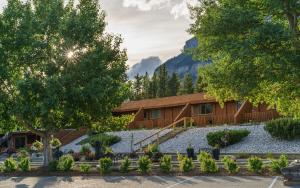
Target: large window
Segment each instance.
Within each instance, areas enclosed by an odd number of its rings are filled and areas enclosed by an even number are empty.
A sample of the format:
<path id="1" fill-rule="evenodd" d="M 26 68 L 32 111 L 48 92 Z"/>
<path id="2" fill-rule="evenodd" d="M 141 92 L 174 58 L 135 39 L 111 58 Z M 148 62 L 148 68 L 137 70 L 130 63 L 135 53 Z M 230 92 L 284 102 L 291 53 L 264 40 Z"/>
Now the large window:
<path id="1" fill-rule="evenodd" d="M 199 107 L 199 114 L 211 114 L 213 111 L 213 105 L 209 103 L 205 103 L 207 104 L 200 104 Z"/>
<path id="2" fill-rule="evenodd" d="M 155 110 L 151 110 L 151 119 L 159 119 L 161 115 L 161 111 L 157 109 Z"/>

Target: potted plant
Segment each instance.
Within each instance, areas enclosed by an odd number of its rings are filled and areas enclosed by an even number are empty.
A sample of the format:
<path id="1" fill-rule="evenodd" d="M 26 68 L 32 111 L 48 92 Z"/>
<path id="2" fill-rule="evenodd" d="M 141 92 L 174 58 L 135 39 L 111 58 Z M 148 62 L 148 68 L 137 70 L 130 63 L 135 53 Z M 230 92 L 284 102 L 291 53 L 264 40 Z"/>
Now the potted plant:
<path id="1" fill-rule="evenodd" d="M 216 160 L 219 160 L 220 156 L 220 146 L 217 144 L 216 144 L 212 151 L 213 158 Z"/>
<path id="2" fill-rule="evenodd" d="M 50 142 L 51 147 L 53 152 L 53 158 L 57 160 L 64 154 L 62 153 L 64 152 L 60 151 L 60 147 L 62 144 L 59 139 L 55 138 L 53 138 Z"/>
<path id="3" fill-rule="evenodd" d="M 195 158 L 194 149 L 191 145 L 192 144 L 189 144 L 186 150 L 187 151 L 187 155 L 189 159 L 190 158 L 194 159 Z"/>
<path id="4" fill-rule="evenodd" d="M 43 143 L 37 140 L 32 144 L 31 149 L 33 152 L 34 150 L 35 157 L 39 157 L 43 155 L 42 154 L 41 152 L 43 151 Z"/>

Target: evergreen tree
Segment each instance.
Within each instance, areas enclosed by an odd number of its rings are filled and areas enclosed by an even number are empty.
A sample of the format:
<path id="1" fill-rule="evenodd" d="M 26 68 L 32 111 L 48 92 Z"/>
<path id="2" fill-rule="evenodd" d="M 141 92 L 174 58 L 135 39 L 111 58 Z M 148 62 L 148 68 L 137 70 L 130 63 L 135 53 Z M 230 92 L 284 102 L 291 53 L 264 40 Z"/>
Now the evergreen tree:
<path id="1" fill-rule="evenodd" d="M 142 99 L 142 76 L 138 76 L 140 75 L 138 74 L 134 77 L 135 79 L 133 85 L 134 100 L 138 100 Z"/>
<path id="2" fill-rule="evenodd" d="M 184 79 L 181 85 L 180 94 L 190 94 L 194 92 L 194 88 L 192 79 L 191 74 L 187 73 L 186 75 L 185 73 Z"/>
<path id="3" fill-rule="evenodd" d="M 145 99 L 149 98 L 149 93 L 150 81 L 149 76 L 147 71 L 146 73 L 143 77 L 142 82 L 142 98 Z"/>
<path id="4" fill-rule="evenodd" d="M 154 74 L 149 84 L 149 90 L 148 94 L 149 98 L 155 98 L 157 97 L 158 85 L 158 80 L 156 74 Z"/>
<path id="5" fill-rule="evenodd" d="M 201 75 L 201 69 L 199 69 L 198 74 L 197 80 L 195 88 L 195 91 L 201 93 L 199 92 L 204 92 L 204 90 L 207 85 L 204 81 L 204 77 L 202 73 Z"/>
<path id="6" fill-rule="evenodd" d="M 167 90 L 168 74 L 166 68 L 166 67 L 167 66 L 163 65 L 159 68 L 158 87 L 158 97 L 163 97 L 167 96 Z"/>
<path id="7" fill-rule="evenodd" d="M 180 81 L 178 75 L 174 72 L 168 81 L 168 96 L 176 96 L 178 94 L 180 86 Z"/>

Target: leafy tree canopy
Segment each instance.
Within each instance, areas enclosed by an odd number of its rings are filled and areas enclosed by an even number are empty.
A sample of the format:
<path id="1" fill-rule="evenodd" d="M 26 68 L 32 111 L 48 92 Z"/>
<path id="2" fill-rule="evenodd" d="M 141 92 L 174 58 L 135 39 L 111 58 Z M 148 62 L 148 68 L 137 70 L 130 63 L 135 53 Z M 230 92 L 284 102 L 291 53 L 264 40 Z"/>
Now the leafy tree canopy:
<path id="1" fill-rule="evenodd" d="M 8 4 L 0 15 L 0 126 L 13 128 L 16 123 L 24 128 L 42 136 L 47 143 L 51 134 L 63 128 L 75 128 L 81 126 L 89 126 L 94 122 L 110 115 L 112 109 L 121 103 L 127 95 L 127 88 L 124 84 L 126 79 L 126 67 L 125 63 L 127 59 L 126 52 L 119 47 L 122 41 L 119 37 L 105 33 L 105 14 L 100 8 L 97 0 L 80 0 L 76 6 L 72 0 L 35 0 L 31 1 L 9 0 Z"/>
<path id="2" fill-rule="evenodd" d="M 212 59 L 213 64 L 208 66 L 201 74 L 205 85 L 209 95 L 216 97 L 221 102 L 232 99 L 239 100 L 248 100 L 256 104 L 262 102 L 266 102 L 271 106 L 276 107 L 279 112 L 285 115 L 300 117 L 300 26 L 300 4 L 299 0 L 200 0 L 200 6 L 191 8 L 192 16 L 195 22 L 191 25 L 190 32 L 196 36 L 199 41 L 199 45 L 197 49 L 193 51 L 194 57 L 200 59 Z"/>

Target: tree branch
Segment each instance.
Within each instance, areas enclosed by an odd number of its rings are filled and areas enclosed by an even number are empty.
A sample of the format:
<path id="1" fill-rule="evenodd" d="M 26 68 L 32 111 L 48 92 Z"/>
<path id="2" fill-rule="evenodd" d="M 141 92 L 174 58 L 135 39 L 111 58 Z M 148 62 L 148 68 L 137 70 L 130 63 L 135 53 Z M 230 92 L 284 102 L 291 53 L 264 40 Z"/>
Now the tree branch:
<path id="1" fill-rule="evenodd" d="M 47 134 L 46 133 L 45 131 L 41 131 L 36 129 L 22 118 L 21 115 L 16 115 L 16 119 L 21 122 L 23 126 L 33 133 L 34 133 L 42 137 L 43 137 Z"/>

